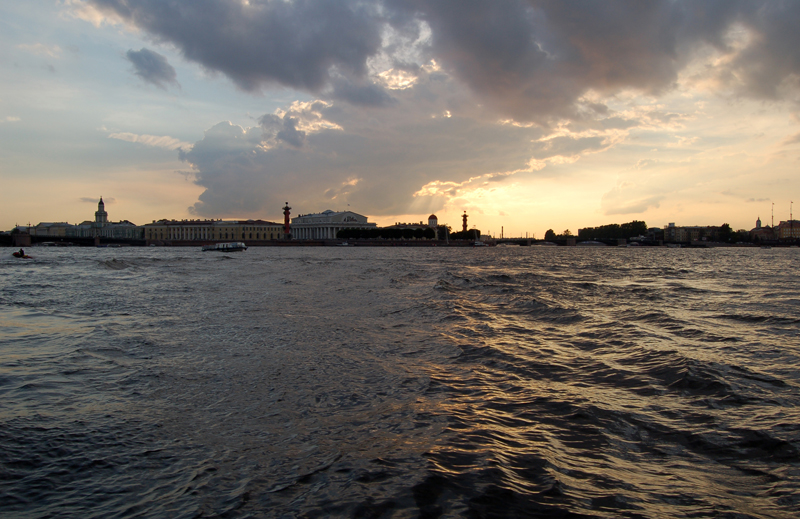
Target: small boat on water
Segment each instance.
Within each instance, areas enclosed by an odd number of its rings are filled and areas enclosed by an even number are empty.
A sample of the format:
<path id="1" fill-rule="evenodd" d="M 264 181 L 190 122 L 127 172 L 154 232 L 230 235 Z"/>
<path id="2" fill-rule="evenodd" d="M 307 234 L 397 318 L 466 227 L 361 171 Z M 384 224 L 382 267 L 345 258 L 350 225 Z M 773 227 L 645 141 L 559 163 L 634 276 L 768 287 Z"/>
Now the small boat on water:
<path id="1" fill-rule="evenodd" d="M 32 257 L 26 254 L 17 251 L 12 253 L 12 256 L 16 258 L 25 259 L 32 259 Z"/>
<path id="2" fill-rule="evenodd" d="M 205 245 L 202 247 L 202 251 L 213 251 L 228 252 L 243 251 L 248 249 L 244 242 L 228 242 L 226 243 L 218 243 L 209 245 Z"/>

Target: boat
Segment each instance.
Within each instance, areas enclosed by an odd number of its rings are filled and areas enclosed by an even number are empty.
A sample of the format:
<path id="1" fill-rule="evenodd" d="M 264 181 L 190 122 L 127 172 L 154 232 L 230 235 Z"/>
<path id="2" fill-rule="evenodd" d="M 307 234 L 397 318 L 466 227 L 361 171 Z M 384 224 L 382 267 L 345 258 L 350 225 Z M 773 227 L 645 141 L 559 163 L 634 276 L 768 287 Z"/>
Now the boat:
<path id="1" fill-rule="evenodd" d="M 244 242 L 227 242 L 225 243 L 219 243 L 202 246 L 202 251 L 213 251 L 228 252 L 243 251 L 248 249 Z"/>
<path id="2" fill-rule="evenodd" d="M 12 255 L 13 257 L 23 259 L 32 259 L 32 257 L 26 254 L 22 254 L 18 251 L 16 251 L 12 253 Z"/>

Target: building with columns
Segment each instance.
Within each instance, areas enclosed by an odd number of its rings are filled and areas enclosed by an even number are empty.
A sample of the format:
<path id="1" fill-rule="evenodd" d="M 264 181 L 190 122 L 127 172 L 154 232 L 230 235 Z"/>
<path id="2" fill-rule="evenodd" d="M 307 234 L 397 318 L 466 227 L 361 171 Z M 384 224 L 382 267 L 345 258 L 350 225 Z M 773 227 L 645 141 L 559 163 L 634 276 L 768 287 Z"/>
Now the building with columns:
<path id="1" fill-rule="evenodd" d="M 127 220 L 116 222 L 110 222 L 101 196 L 99 202 L 94 221 L 88 220 L 76 225 L 65 223 L 54 223 L 42 222 L 32 229 L 32 234 L 38 236 L 48 236 L 56 238 L 68 238 L 72 237 L 89 238 L 101 237 L 105 238 L 138 240 L 143 238 L 143 228 Z"/>
<path id="2" fill-rule="evenodd" d="M 331 210 L 327 210 L 321 213 L 300 215 L 291 219 L 291 230 L 293 239 L 302 240 L 314 240 L 335 239 L 338 232 L 344 229 L 372 229 L 377 227 L 377 223 L 369 223 L 367 217 L 350 211 L 335 212 Z"/>
<path id="3" fill-rule="evenodd" d="M 283 238 L 283 229 L 280 223 L 261 220 L 237 220 L 233 221 L 213 220 L 168 220 L 164 219 L 144 225 L 144 238 L 148 244 L 175 245 L 191 245 L 195 244 L 222 241 L 256 241 L 279 240 Z"/>

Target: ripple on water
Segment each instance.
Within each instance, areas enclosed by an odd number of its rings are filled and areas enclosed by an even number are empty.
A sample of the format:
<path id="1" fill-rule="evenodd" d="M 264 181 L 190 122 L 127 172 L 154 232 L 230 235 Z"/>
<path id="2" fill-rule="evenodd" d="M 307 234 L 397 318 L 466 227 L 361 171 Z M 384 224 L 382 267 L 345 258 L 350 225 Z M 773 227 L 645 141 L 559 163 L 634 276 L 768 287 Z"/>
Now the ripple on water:
<path id="1" fill-rule="evenodd" d="M 23 282 L 0 272 L 0 469 L 4 496 L 0 512 L 11 516 L 170 517 L 794 517 L 800 503 L 797 282 L 784 276 L 796 259 L 789 250 L 776 250 L 766 265 L 749 251 L 597 250 L 524 247 L 486 250 L 383 248 L 275 248 L 252 248 L 241 255 L 206 255 L 186 249 L 42 250 L 42 263 L 26 265 Z"/>

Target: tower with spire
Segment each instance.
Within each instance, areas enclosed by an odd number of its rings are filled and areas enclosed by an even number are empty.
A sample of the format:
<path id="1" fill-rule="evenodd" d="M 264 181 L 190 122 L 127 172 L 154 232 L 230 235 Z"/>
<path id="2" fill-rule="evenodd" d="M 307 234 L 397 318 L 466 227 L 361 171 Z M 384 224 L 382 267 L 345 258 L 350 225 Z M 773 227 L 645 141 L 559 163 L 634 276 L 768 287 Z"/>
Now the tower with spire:
<path id="1" fill-rule="evenodd" d="M 101 195 L 98 205 L 98 209 L 95 213 L 95 222 L 98 227 L 102 227 L 108 223 L 108 215 L 104 208 L 104 203 Z"/>

